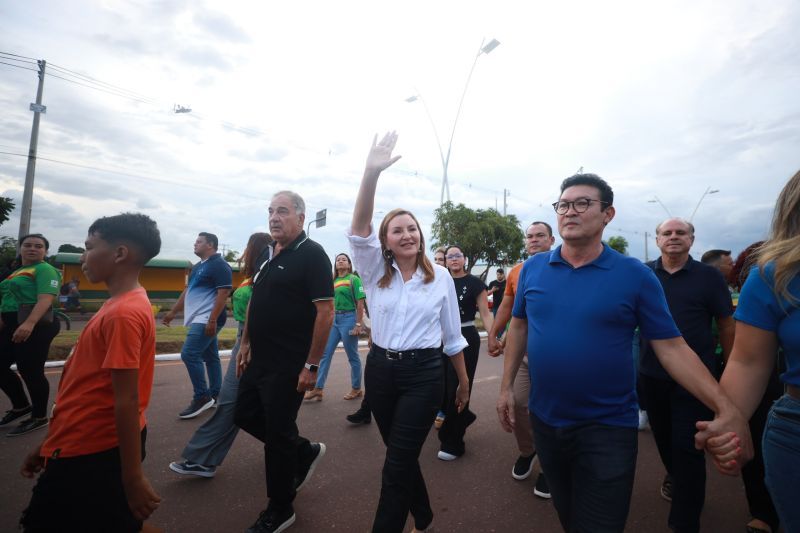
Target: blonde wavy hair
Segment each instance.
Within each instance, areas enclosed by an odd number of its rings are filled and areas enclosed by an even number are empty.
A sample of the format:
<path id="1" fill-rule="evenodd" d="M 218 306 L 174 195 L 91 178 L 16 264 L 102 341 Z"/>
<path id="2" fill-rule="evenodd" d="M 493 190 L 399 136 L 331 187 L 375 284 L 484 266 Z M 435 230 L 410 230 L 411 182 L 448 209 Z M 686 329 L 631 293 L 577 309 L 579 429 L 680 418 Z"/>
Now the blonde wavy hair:
<path id="1" fill-rule="evenodd" d="M 387 213 L 380 225 L 378 234 L 384 263 L 384 275 L 378 280 L 378 287 L 382 288 L 386 288 L 390 285 L 394 271 L 392 266 L 393 256 L 386 243 L 388 233 L 389 223 L 396 217 L 402 215 L 407 215 L 411 217 L 416 225 L 420 236 L 420 245 L 416 259 L 416 266 L 422 269 L 424 276 L 424 283 L 431 283 L 434 279 L 434 270 L 432 264 L 425 254 L 425 240 L 419 223 L 412 213 L 401 208 L 397 208 Z"/>
<path id="2" fill-rule="evenodd" d="M 776 295 L 794 306 L 800 306 L 800 297 L 789 292 L 789 285 L 800 273 L 800 170 L 787 182 L 776 202 L 769 239 L 760 249 L 758 253 L 758 264 L 760 272 L 763 277 L 765 265 L 774 263 L 774 283 L 773 290 Z"/>

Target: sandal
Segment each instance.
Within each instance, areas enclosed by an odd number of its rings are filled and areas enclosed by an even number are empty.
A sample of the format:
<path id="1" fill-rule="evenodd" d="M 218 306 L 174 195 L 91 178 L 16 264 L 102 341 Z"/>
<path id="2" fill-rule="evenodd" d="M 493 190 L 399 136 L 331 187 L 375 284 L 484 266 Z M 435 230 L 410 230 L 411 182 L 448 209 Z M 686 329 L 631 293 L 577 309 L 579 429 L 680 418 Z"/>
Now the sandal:
<path id="1" fill-rule="evenodd" d="M 363 391 L 360 389 L 352 389 L 348 394 L 344 395 L 343 399 L 346 400 L 353 400 L 362 396 L 363 396 Z"/>
<path id="2" fill-rule="evenodd" d="M 313 401 L 311 400 L 319 401 L 323 401 L 323 389 L 318 388 L 314 388 L 314 389 L 307 391 L 304 396 L 304 401 Z"/>

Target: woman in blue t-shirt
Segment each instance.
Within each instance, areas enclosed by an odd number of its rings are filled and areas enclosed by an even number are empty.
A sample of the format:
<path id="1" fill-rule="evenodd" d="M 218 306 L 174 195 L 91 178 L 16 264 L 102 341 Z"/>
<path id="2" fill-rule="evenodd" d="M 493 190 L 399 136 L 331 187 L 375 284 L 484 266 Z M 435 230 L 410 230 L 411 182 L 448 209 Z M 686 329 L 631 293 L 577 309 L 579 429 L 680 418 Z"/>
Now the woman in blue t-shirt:
<path id="1" fill-rule="evenodd" d="M 742 289 L 735 317 L 737 322 L 734 346 L 721 381 L 722 387 L 739 408 L 746 419 L 750 418 L 760 401 L 775 362 L 775 356 L 780 346 L 785 354 L 786 371 L 780 377 L 786 388 L 786 394 L 773 404 L 764 432 L 762 448 L 766 475 L 765 480 L 785 531 L 800 531 L 800 508 L 797 504 L 796 484 L 800 476 L 800 172 L 796 172 L 778 196 L 769 240 L 759 250 L 758 259 Z M 743 442 L 737 435 L 727 433 L 708 440 L 707 447 L 715 456 L 715 463 L 723 473 L 736 474 L 742 465 L 741 446 L 745 447 L 744 459 L 749 459 L 746 438 Z M 701 430 L 709 423 L 699 423 Z"/>

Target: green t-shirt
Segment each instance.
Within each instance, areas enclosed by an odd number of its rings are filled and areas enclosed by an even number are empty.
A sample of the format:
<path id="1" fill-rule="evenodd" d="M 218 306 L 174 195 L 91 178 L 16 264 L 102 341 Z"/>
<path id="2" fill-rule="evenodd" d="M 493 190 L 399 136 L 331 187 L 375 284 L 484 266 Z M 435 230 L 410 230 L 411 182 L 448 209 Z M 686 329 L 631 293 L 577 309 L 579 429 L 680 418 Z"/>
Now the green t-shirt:
<path id="1" fill-rule="evenodd" d="M 0 294 L 2 294 L 2 303 L 0 307 L 0 312 L 14 312 L 18 311 L 20 304 L 36 304 L 39 294 L 47 294 L 58 295 L 61 283 L 61 273 L 47 262 L 40 262 L 36 264 L 20 267 L 0 283 Z"/>
<path id="2" fill-rule="evenodd" d="M 252 278 L 246 278 L 235 291 L 232 296 L 233 315 L 236 320 L 241 323 L 245 322 L 248 304 L 252 294 Z"/>
<path id="3" fill-rule="evenodd" d="M 341 277 L 337 277 L 334 281 L 334 302 L 336 311 L 356 311 L 356 303 L 354 300 L 354 295 L 359 301 L 366 297 L 360 278 L 351 274 Z"/>

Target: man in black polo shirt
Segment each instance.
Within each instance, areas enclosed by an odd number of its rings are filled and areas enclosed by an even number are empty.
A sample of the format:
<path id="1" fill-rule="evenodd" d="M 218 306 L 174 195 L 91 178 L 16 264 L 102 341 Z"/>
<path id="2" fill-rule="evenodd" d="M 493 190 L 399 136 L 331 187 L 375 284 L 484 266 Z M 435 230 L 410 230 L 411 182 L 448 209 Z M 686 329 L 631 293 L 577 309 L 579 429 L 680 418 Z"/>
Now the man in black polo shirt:
<path id="1" fill-rule="evenodd" d="M 660 489 L 662 497 L 672 502 L 668 522 L 669 527 L 678 532 L 697 532 L 705 494 L 706 467 L 703 451 L 695 449 L 695 421 L 712 419 L 713 413 L 673 380 L 660 364 L 649 342 L 644 338 L 640 370 L 641 387 L 651 426 L 661 459 L 668 473 Z M 670 311 L 682 335 L 691 349 L 697 354 L 711 373 L 716 374 L 715 351 L 716 342 L 712 333 L 712 319 L 716 319 L 725 358 L 733 345 L 734 323 L 731 297 L 724 279 L 718 270 L 695 260 L 688 253 L 694 241 L 694 226 L 685 220 L 674 218 L 664 221 L 656 229 L 656 242 L 661 252 L 661 257 L 649 263 L 663 287 Z"/>
<path id="2" fill-rule="evenodd" d="M 502 268 L 498 268 L 496 272 L 496 280 L 490 282 L 487 288 L 488 294 L 493 296 L 491 312 L 492 310 L 493 317 L 496 316 L 498 310 L 503 299 L 506 285 L 506 280 L 504 271 Z"/>
<path id="3" fill-rule="evenodd" d="M 303 230 L 305 206 L 303 199 L 292 191 L 281 191 L 273 196 L 269 209 L 269 228 L 274 240 L 261 261 L 260 269 L 253 282 L 253 289 L 237 362 L 241 376 L 235 416 L 236 424 L 265 443 L 266 480 L 269 505 L 247 532 L 270 533 L 284 530 L 294 522 L 295 515 L 292 504 L 297 491 L 302 487 L 325 452 L 325 444 L 312 443 L 298 434 L 296 418 L 305 391 L 313 389 L 319 364 L 334 317 L 332 268 L 329 258 L 321 246 L 308 238 Z"/>

